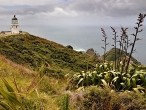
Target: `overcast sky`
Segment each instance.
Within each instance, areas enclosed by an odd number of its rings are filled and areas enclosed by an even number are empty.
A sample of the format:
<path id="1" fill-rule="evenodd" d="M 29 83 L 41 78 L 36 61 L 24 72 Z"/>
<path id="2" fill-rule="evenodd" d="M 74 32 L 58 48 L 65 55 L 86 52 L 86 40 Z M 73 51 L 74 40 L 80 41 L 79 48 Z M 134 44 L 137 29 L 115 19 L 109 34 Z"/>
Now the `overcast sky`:
<path id="1" fill-rule="evenodd" d="M 16 14 L 20 21 L 21 25 L 99 25 L 97 26 L 106 25 L 119 25 L 117 26 L 126 25 L 130 25 L 134 24 L 136 20 L 139 13 L 146 13 L 146 0 L 0 0 L 0 24 L 3 25 L 8 25 L 10 22 L 10 20 L 14 14 Z"/>

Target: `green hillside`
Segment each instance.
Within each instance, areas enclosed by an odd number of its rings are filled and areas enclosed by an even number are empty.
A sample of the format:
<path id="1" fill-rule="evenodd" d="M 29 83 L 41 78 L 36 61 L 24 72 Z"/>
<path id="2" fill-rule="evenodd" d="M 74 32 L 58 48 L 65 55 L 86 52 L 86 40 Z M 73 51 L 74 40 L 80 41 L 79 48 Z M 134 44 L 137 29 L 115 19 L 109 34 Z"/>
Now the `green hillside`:
<path id="1" fill-rule="evenodd" d="M 110 49 L 110 50 L 106 52 L 105 56 L 107 61 L 114 61 L 115 59 L 115 49 L 114 48 Z M 140 62 L 139 62 L 133 57 L 132 56 L 131 61 L 135 64 L 140 64 Z M 116 52 L 117 50 L 117 58 L 121 57 L 120 56 L 120 49 L 117 48 Z M 128 57 L 128 53 L 127 53 L 123 51 L 124 56 L 126 53 L 127 55 Z"/>
<path id="2" fill-rule="evenodd" d="M 45 64 L 46 70 L 45 68 L 46 73 L 52 73 L 52 74 L 56 73 L 60 74 L 64 73 L 82 71 L 80 70 L 85 70 L 93 68 L 96 63 L 97 63 L 94 58 L 80 52 L 77 52 L 64 46 L 48 40 L 28 34 L 21 34 L 19 35 L 13 35 L 2 37 L 0 37 L 0 54 L 5 56 L 7 58 L 17 63 L 33 69 L 36 70 L 41 67 L 42 64 Z"/>
<path id="3" fill-rule="evenodd" d="M 68 83 L 68 78 L 58 78 L 58 79 L 51 77 L 44 76 L 40 77 L 39 73 L 33 71 L 9 60 L 2 56 L 0 56 L 0 98 L 0 110 L 54 110 L 78 110 L 76 109 L 85 110 L 90 110 L 90 108 L 94 107 L 93 110 L 97 110 L 97 108 L 100 110 L 102 105 L 104 110 L 109 110 L 107 109 L 111 108 L 111 110 L 119 110 L 119 107 L 121 110 L 125 109 L 126 110 L 144 110 L 146 106 L 146 101 L 145 103 L 146 98 L 143 95 L 128 91 L 122 92 L 114 92 L 116 91 L 109 89 L 111 88 L 102 88 L 95 86 L 90 86 L 82 90 L 82 88 L 74 91 L 66 91 L 66 86 L 71 83 Z"/>
<path id="4" fill-rule="evenodd" d="M 96 59 L 80 52 L 77 52 L 73 50 L 56 43 L 28 34 L 22 35 L 15 35 L 0 37 L 0 80 L 0 110 L 78 110 L 76 109 L 85 110 L 90 110 L 91 107 L 93 110 L 102 109 L 107 110 L 111 107 L 111 110 L 130 110 L 134 110 L 138 108 L 138 110 L 145 109 L 146 105 L 145 99 L 145 93 L 141 94 L 138 90 L 137 93 L 130 91 L 119 91 L 117 92 L 104 81 L 109 81 L 110 77 L 117 82 L 112 84 L 118 84 L 119 81 L 117 77 L 115 76 L 117 80 L 115 80 L 114 75 L 124 75 L 112 71 L 110 72 L 105 72 L 110 69 L 106 69 L 104 70 L 102 65 L 98 65 L 94 71 L 89 71 L 85 72 L 77 73 L 73 75 L 66 75 L 66 77 L 59 77 L 67 73 L 73 73 L 82 70 L 87 70 L 87 66 L 90 69 L 94 68 L 95 63 L 97 63 Z M 145 72 L 138 75 L 134 74 L 134 78 L 139 78 L 137 83 L 142 85 L 145 80 L 142 82 Z M 74 89 L 70 89 L 71 85 L 76 85 L 80 88 Z M 88 85 L 88 82 L 90 86 L 85 87 L 80 87 L 77 85 L 81 84 L 81 86 L 84 84 Z M 96 84 L 91 86 L 92 82 L 101 83 L 101 87 Z M 126 82 L 130 75 L 127 75 L 127 77 L 123 78 L 125 84 Z M 142 86 L 138 86 L 135 90 L 139 87 L 139 89 L 143 90 Z M 132 80 L 129 80 L 130 82 L 128 84 L 133 85 Z M 46 75 L 52 75 L 56 77 L 49 77 Z M 46 74 L 42 75 L 43 70 Z"/>

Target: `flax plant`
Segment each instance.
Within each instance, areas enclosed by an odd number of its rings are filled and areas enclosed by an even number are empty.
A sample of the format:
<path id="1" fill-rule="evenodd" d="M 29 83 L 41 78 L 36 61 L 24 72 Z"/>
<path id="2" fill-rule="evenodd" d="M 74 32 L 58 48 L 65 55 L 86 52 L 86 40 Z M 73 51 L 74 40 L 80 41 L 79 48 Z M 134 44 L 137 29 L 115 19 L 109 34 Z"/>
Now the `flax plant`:
<path id="1" fill-rule="evenodd" d="M 132 34 L 133 38 L 134 36 L 134 42 L 133 40 L 131 51 L 129 55 L 129 56 L 126 67 L 126 73 L 128 73 L 128 70 L 130 62 L 132 55 L 135 50 L 134 48 L 137 41 L 141 39 L 138 37 L 138 34 L 143 31 L 141 28 L 143 26 L 142 22 L 143 24 L 144 19 L 146 16 L 146 14 L 142 14 L 140 13 L 136 23 L 137 26 L 133 28 L 135 29 L 135 33 Z"/>
<path id="2" fill-rule="evenodd" d="M 109 45 L 109 43 L 107 43 L 107 36 L 105 31 L 102 27 L 101 30 L 103 35 L 101 36 L 103 37 L 102 41 L 104 42 L 104 46 L 102 47 L 104 51 L 104 55 L 103 58 L 105 64 L 106 56 L 107 45 Z"/>

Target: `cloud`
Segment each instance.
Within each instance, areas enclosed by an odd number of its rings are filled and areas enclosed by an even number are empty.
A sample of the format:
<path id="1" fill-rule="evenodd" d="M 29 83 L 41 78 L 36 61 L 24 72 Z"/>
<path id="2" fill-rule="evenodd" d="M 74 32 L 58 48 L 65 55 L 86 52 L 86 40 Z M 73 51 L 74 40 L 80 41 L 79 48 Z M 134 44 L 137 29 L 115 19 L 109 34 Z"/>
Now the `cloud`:
<path id="1" fill-rule="evenodd" d="M 91 15 L 103 16 L 102 15 L 106 16 L 115 17 L 120 17 L 131 16 L 136 15 L 141 12 L 146 12 L 146 0 L 139 0 L 141 1 L 133 0 L 52 0 L 10 0 L 1 0 L 0 2 L 1 6 L 0 4 L 1 9 L 0 14 L 7 14 L 16 13 L 21 15 L 43 13 L 48 13 L 48 12 L 52 13 L 53 16 L 57 15 L 63 16 L 61 15 L 68 16 L 76 16 L 77 14 L 85 16 L 84 15 L 92 16 Z"/>
<path id="2" fill-rule="evenodd" d="M 13 5 L 15 6 L 11 5 L 13 6 L 5 5 L 7 6 L 0 6 L 2 10 L 0 12 L 1 15 L 5 15 L 10 14 L 10 15 L 15 13 L 21 15 L 30 15 L 39 13 L 43 12 L 47 12 L 50 11 L 50 12 L 54 10 L 54 7 L 49 5 L 41 5 L 37 6 L 23 5 Z"/>
<path id="3" fill-rule="evenodd" d="M 48 4 L 52 5 L 60 2 L 58 1 L 60 0 L 0 0 L 0 4 L 3 5 L 32 5 L 30 6 L 43 5 Z"/>
<path id="4" fill-rule="evenodd" d="M 88 24 L 86 25 L 94 24 L 98 25 L 105 24 L 115 24 L 115 25 L 120 23 L 123 24 L 127 24 L 127 20 L 129 20 L 128 23 L 130 23 L 134 21 L 136 17 L 140 12 L 145 13 L 146 13 L 146 0 L 96 0 L 0 0 L 0 19 L 4 19 L 6 20 L 10 15 L 10 18 L 15 14 L 22 19 L 29 21 L 27 22 L 29 25 L 29 22 L 34 24 L 48 24 L 76 24 Z M 134 20 L 132 19 L 130 18 L 134 18 Z M 46 23 L 46 21 L 50 21 L 48 22 Z"/>
<path id="5" fill-rule="evenodd" d="M 70 9 L 71 9 L 75 10 L 79 12 L 85 13 L 96 14 L 100 16 L 101 15 L 105 15 L 113 17 L 117 16 L 118 17 L 122 17 L 134 15 L 141 12 L 145 12 L 146 10 L 146 0 L 140 0 L 140 2 L 136 0 L 91 0 L 93 1 L 89 0 L 74 0 L 74 2 L 73 2 L 67 7 L 65 8 Z"/>
<path id="6" fill-rule="evenodd" d="M 68 10 L 70 11 L 66 10 L 66 12 L 63 8 L 57 7 L 56 7 L 53 12 L 50 12 L 49 15 L 52 16 L 77 16 L 78 14 L 74 11 Z"/>

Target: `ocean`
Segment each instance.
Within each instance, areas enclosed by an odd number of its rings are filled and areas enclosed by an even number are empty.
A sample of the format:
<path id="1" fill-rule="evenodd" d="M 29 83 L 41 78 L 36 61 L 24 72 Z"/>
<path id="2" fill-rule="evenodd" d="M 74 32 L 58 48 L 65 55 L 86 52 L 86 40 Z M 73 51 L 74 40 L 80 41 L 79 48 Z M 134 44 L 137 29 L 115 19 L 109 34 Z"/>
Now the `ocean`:
<path id="1" fill-rule="evenodd" d="M 101 47 L 104 45 L 102 41 L 101 42 L 102 36 L 102 34 L 100 29 L 101 27 L 104 28 L 107 34 L 109 44 L 107 50 L 111 49 L 113 47 L 111 46 L 113 43 L 112 39 L 113 35 L 112 30 L 111 31 L 110 26 L 93 26 L 89 25 L 81 26 L 70 26 L 72 25 L 65 26 L 61 26 L 53 25 L 55 26 L 50 25 L 46 26 L 42 26 L 38 25 L 34 26 L 27 25 L 23 25 L 20 27 L 22 31 L 30 32 L 29 33 L 40 37 L 45 38 L 52 41 L 59 43 L 65 46 L 67 45 L 71 45 L 74 49 L 80 51 L 84 51 L 90 48 L 92 48 L 98 53 L 101 55 L 103 54 L 103 50 Z M 136 43 L 135 47 L 136 51 L 133 55 L 135 58 L 143 64 L 146 64 L 146 27 L 143 27 L 143 31 L 139 34 L 139 37 L 142 39 L 137 42 Z M 132 42 L 132 37 L 130 34 L 134 32 L 134 29 L 130 27 L 128 33 Z M 121 32 L 120 27 L 115 27 L 116 30 L 116 32 L 117 30 L 119 37 Z M 0 27 L 0 30 L 2 30 L 6 29 L 5 25 L 4 27 Z"/>

